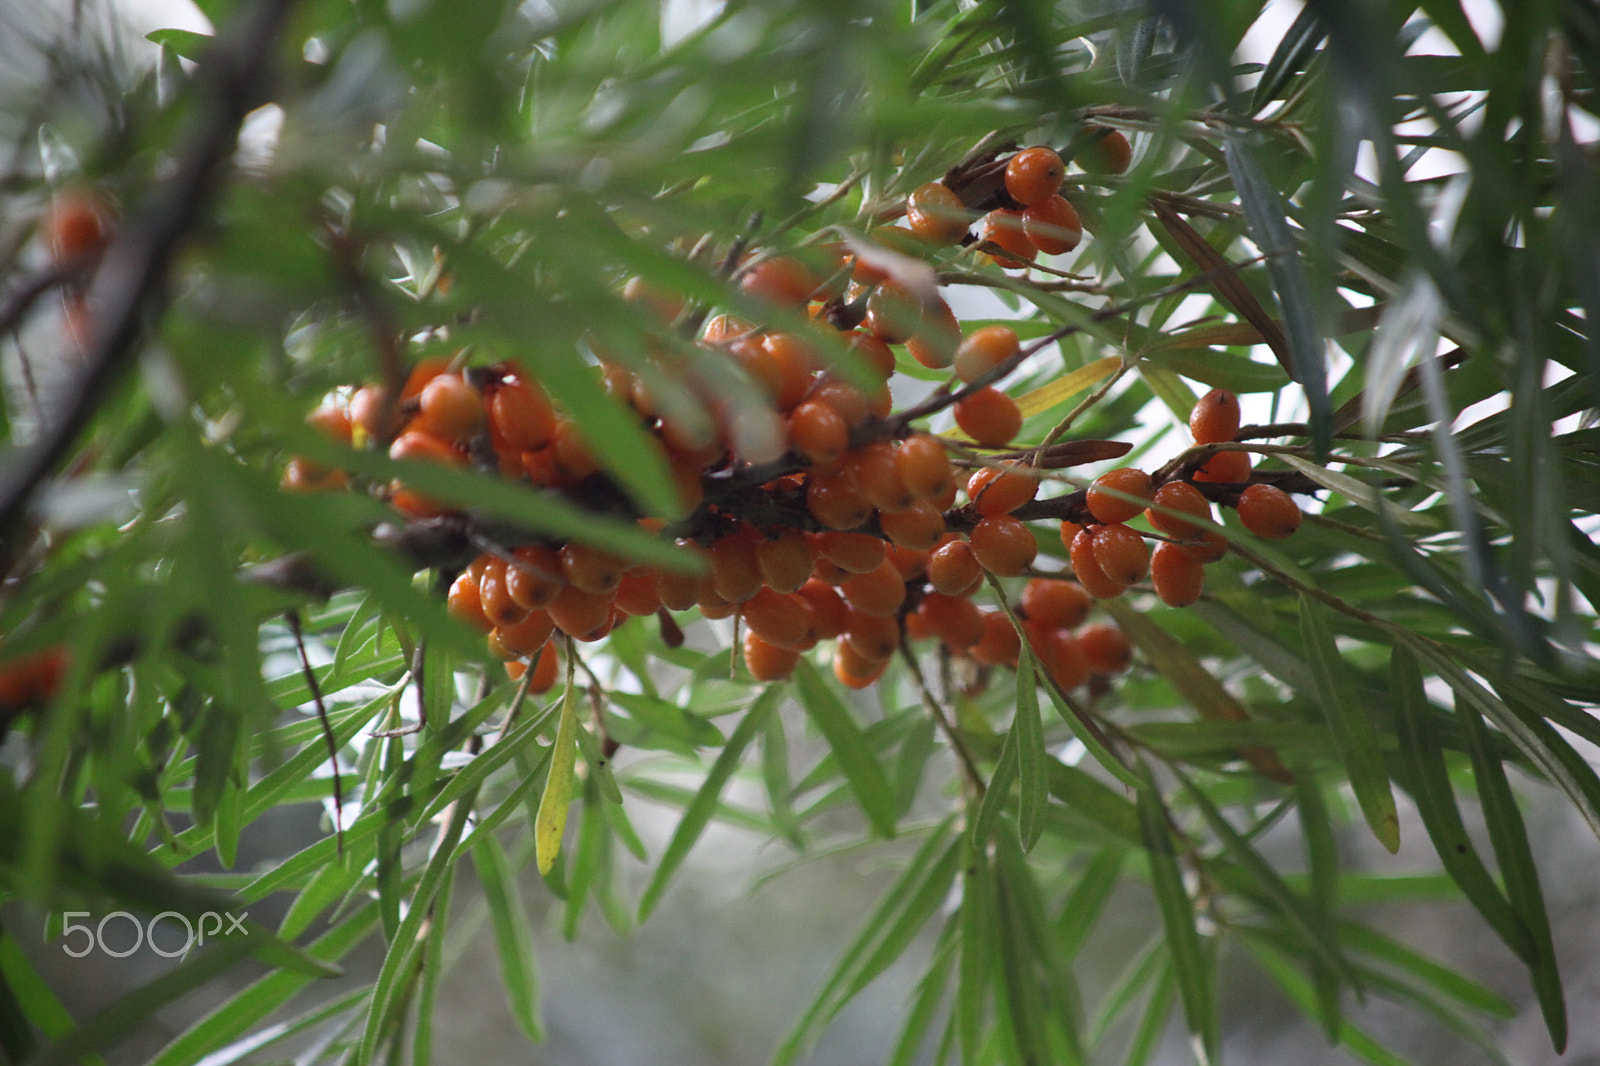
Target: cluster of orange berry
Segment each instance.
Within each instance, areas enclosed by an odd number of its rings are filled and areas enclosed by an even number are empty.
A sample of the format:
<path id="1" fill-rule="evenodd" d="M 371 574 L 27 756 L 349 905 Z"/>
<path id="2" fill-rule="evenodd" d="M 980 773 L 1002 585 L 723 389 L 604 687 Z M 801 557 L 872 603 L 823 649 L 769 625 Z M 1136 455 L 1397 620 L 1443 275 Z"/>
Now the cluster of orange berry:
<path id="1" fill-rule="evenodd" d="M 852 688 L 873 684 L 906 641 L 931 639 L 983 666 L 1015 664 L 1023 635 L 1063 689 L 1127 667 L 1129 642 L 1112 626 L 1084 623 L 1094 599 L 1115 596 L 1148 574 L 1166 603 L 1189 603 L 1199 596 L 1200 566 L 1227 549 L 1220 534 L 1191 520 L 1211 517 L 1210 502 L 1189 480 L 1155 485 L 1145 472 L 1124 467 L 1097 478 L 1061 530 L 1075 579 L 1032 571 L 1038 545 L 1025 519 L 1047 473 L 1023 457 L 986 459 L 980 449 L 1004 449 L 1022 427 L 1017 403 L 988 382 L 1020 362 L 1022 348 L 1013 329 L 993 324 L 966 333 L 938 293 L 917 294 L 882 267 L 837 247 L 810 261 L 795 255 L 754 256 L 739 266 L 739 285 L 751 303 L 772 308 L 775 321 L 812 320 L 812 328 L 777 329 L 718 315 L 700 328 L 691 353 L 666 341 L 649 347 L 652 368 L 700 389 L 698 410 L 656 403 L 644 374 L 602 357 L 605 388 L 650 431 L 681 492 L 683 514 L 639 519 L 699 563 L 683 572 L 637 565 L 577 542 L 495 544 L 456 576 L 447 596 L 450 613 L 485 632 L 488 649 L 537 692 L 552 686 L 558 671 L 554 633 L 594 642 L 628 618 L 694 609 L 706 618 L 740 617 L 746 668 L 759 681 L 784 679 L 805 651 L 832 639 L 834 674 Z M 335 439 L 358 446 L 387 441 L 390 456 L 495 470 L 538 489 L 581 493 L 600 473 L 578 430 L 531 377 L 512 364 L 477 367 L 431 358 L 418 364 L 396 399 L 371 384 L 314 411 L 310 420 Z M 944 402 L 972 446 L 958 449 L 892 413 L 889 387 L 897 345 L 924 366 L 953 372 Z M 1050 149 L 1025 149 L 1004 165 L 1009 195 L 1031 208 L 1060 199 L 1061 161 Z M 1232 440 L 1239 428 L 1237 400 L 1218 389 L 1197 407 L 1192 426 L 1198 445 Z M 986 575 L 1030 578 L 1016 604 L 1024 629 L 1020 636 L 1004 610 L 980 608 L 973 599 Z M 732 406 L 691 369 L 696 359 L 738 370 L 765 402 Z M 693 320 L 682 304 L 633 279 L 623 294 L 667 326 Z M 1292 499 L 1269 485 L 1252 485 L 1236 499 L 1248 525 L 1261 513 L 1286 523 L 1278 497 L 1299 517 Z M 1193 474 L 1194 481 L 1244 482 L 1250 474 L 1248 453 L 1220 449 Z M 283 475 L 290 489 L 347 486 L 345 474 L 294 458 Z M 396 482 L 385 489 L 395 508 L 419 519 L 443 513 L 438 505 Z M 907 204 L 910 229 L 939 214 L 926 185 Z M 1143 512 L 1156 533 L 1141 533 L 1126 523 Z"/>

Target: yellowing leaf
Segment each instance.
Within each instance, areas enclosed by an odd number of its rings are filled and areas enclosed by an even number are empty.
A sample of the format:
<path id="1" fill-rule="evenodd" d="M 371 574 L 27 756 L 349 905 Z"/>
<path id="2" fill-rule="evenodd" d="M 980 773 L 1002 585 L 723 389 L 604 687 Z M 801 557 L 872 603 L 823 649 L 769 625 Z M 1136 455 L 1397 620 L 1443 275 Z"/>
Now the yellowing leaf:
<path id="1" fill-rule="evenodd" d="M 549 772 L 536 817 L 535 834 L 537 868 L 542 876 L 549 873 L 560 850 L 569 808 L 577 745 L 577 717 L 574 694 L 569 690 L 561 712 Z"/>
<path id="2" fill-rule="evenodd" d="M 1095 384 L 1115 371 L 1121 364 L 1121 356 L 1106 356 L 1044 385 L 1020 397 L 1017 402 L 1023 416 L 1027 418 L 1049 409 Z"/>

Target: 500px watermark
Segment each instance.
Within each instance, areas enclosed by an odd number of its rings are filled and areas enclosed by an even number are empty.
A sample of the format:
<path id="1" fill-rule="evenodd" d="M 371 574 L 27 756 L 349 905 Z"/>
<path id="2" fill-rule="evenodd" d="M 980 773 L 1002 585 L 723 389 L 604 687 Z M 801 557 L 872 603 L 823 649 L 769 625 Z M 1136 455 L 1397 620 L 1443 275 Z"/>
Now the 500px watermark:
<path id="1" fill-rule="evenodd" d="M 147 944 L 153 952 L 167 958 L 180 958 L 196 945 L 203 946 L 208 938 L 215 939 L 236 934 L 249 935 L 243 923 L 248 914 L 207 911 L 194 920 L 181 913 L 169 910 L 158 913 L 146 921 L 127 911 L 115 911 L 105 915 L 93 924 L 77 920 L 91 918 L 91 912 L 63 912 L 63 949 L 70 957 L 81 958 L 97 952 L 116 958 L 127 957 Z M 172 947 L 181 928 L 181 943 Z"/>

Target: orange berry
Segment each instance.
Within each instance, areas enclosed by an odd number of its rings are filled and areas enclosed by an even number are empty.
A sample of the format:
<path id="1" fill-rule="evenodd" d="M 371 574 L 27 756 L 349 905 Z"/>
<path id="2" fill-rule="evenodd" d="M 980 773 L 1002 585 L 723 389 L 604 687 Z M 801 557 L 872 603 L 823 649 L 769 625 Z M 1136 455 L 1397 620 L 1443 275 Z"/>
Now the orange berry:
<path id="1" fill-rule="evenodd" d="M 1281 539 L 1289 537 L 1299 528 L 1302 520 L 1301 510 L 1293 498 L 1275 486 L 1259 483 L 1250 485 L 1241 493 L 1237 505 L 1240 521 L 1250 532 L 1267 539 Z"/>
<path id="2" fill-rule="evenodd" d="M 895 449 L 888 441 L 878 441 L 852 452 L 845 461 L 859 491 L 873 507 L 886 512 L 905 511 L 918 502 L 918 498 L 906 485 L 901 475 Z"/>
<path id="3" fill-rule="evenodd" d="M 824 404 L 835 409 L 847 426 L 854 426 L 865 420 L 871 410 L 871 403 L 865 393 L 852 384 L 837 378 L 825 377 L 812 388 L 806 401 Z"/>
<path id="4" fill-rule="evenodd" d="M 819 285 L 819 281 L 809 268 L 797 258 L 781 255 L 763 260 L 746 270 L 740 280 L 740 287 L 746 294 L 778 307 L 802 307 Z"/>
<path id="5" fill-rule="evenodd" d="M 1133 584 L 1146 576 L 1149 569 L 1149 550 L 1141 536 L 1129 526 L 1121 523 L 1100 525 L 1093 532 L 1094 556 L 1102 571 L 1108 578 L 1124 586 Z"/>
<path id="6" fill-rule="evenodd" d="M 802 644 L 812 633 L 810 613 L 797 596 L 778 593 L 763 587 L 741 605 L 741 612 L 749 629 L 763 640 L 778 647 L 795 648 Z"/>
<path id="7" fill-rule="evenodd" d="M 1038 250 L 1026 234 L 1021 212 L 1002 208 L 997 208 L 985 214 L 980 222 L 980 240 L 994 262 L 1003 267 L 1013 269 L 1024 267 L 1036 258 Z"/>
<path id="8" fill-rule="evenodd" d="M 547 610 L 556 627 L 564 633 L 578 639 L 585 639 L 608 628 L 611 612 L 611 604 L 607 597 L 586 592 L 572 585 L 565 585 Z"/>
<path id="9" fill-rule="evenodd" d="M 563 571 L 561 557 L 555 550 L 547 547 L 530 545 L 517 547 L 512 553 L 512 560 L 507 566 L 504 580 L 507 592 L 516 603 L 529 610 L 547 607 L 555 598 L 566 581 Z"/>
<path id="10" fill-rule="evenodd" d="M 1214 530 L 1203 530 L 1199 538 L 1184 541 L 1176 545 L 1199 562 L 1208 563 L 1219 561 L 1227 552 L 1229 544 L 1223 534 Z"/>
<path id="11" fill-rule="evenodd" d="M 926 572 L 931 552 L 924 549 L 911 549 L 891 542 L 887 545 L 885 557 L 899 572 L 902 578 L 907 581 L 923 576 Z"/>
<path id="12" fill-rule="evenodd" d="M 1238 484 L 1248 481 L 1252 464 L 1251 453 L 1235 450 L 1218 451 L 1193 473 L 1193 480 L 1203 482 Z"/>
<path id="13" fill-rule="evenodd" d="M 416 460 L 432 462 L 453 466 L 465 465 L 465 457 L 460 451 L 442 439 L 422 431 L 409 429 L 393 440 L 389 450 L 390 458 L 397 460 Z"/>
<path id="14" fill-rule="evenodd" d="M 1084 683 L 1089 677 L 1090 665 L 1077 639 L 1071 631 L 1063 629 L 1049 631 L 1045 651 L 1042 656 L 1051 679 L 1064 691 L 1069 691 Z"/>
<path id="15" fill-rule="evenodd" d="M 960 324 L 946 301 L 937 297 L 926 306 L 922 322 L 905 343 L 907 352 L 920 364 L 931 369 L 942 369 L 951 367 L 961 339 Z"/>
<path id="16" fill-rule="evenodd" d="M 713 587 L 719 596 L 728 603 L 742 603 L 754 596 L 763 586 L 756 545 L 756 536 L 741 530 L 715 540 L 708 550 L 708 565 Z"/>
<path id="17" fill-rule="evenodd" d="M 1117 626 L 1096 622 L 1077 631 L 1077 641 L 1092 672 L 1107 675 L 1121 673 L 1131 664 L 1132 648 L 1128 637 Z"/>
<path id="18" fill-rule="evenodd" d="M 1039 487 L 1039 480 L 1034 469 L 1008 460 L 1002 465 L 1006 468 L 984 467 L 975 471 L 967 484 L 967 494 L 978 514 L 985 516 L 1010 513 L 1036 497 Z"/>
<path id="19" fill-rule="evenodd" d="M 975 330 L 961 341 L 957 349 L 953 365 L 957 377 L 964 382 L 971 383 L 980 376 L 1016 354 L 1020 347 L 1020 341 L 1015 331 L 1010 327 L 1002 325 L 988 325 Z"/>
<path id="20" fill-rule="evenodd" d="M 955 421 L 962 432 L 979 444 L 994 447 L 1002 446 L 1010 442 L 1021 429 L 1022 415 L 1014 400 L 1007 394 L 993 387 L 985 387 L 974 392 L 956 403 L 953 410 Z"/>
<path id="21" fill-rule="evenodd" d="M 421 358 L 409 372 L 401 393 L 401 401 L 409 400 L 419 397 L 426 385 L 435 378 L 448 372 L 452 361 L 449 357 L 436 357 Z"/>
<path id="22" fill-rule="evenodd" d="M 751 325 L 734 316 L 726 314 L 719 314 L 709 319 L 701 330 L 701 339 L 709 343 L 717 343 L 731 341 L 749 334 L 752 330 Z"/>
<path id="23" fill-rule="evenodd" d="M 975 526 L 970 535 L 971 548 L 975 557 L 984 568 L 999 576 L 1016 576 L 1024 573 L 1037 555 L 1037 544 L 1031 532 L 1025 524 L 1010 515 L 996 515 L 984 518 Z"/>
<path id="24" fill-rule="evenodd" d="M 1083 528 L 1073 539 L 1070 549 L 1070 559 L 1074 575 L 1078 582 L 1089 595 L 1097 599 L 1108 599 L 1120 596 L 1125 589 L 1124 584 L 1109 577 L 1101 568 L 1094 549 L 1095 532 L 1093 528 Z"/>
<path id="25" fill-rule="evenodd" d="M 936 591 L 953 596 L 966 595 L 975 589 L 982 579 L 982 569 L 968 541 L 956 539 L 939 546 L 931 552 L 928 567 L 928 580 Z"/>
<path id="26" fill-rule="evenodd" d="M 946 595 L 935 591 L 926 594 L 918 606 L 916 614 L 924 619 L 931 632 L 953 649 L 960 651 L 978 644 L 986 633 L 982 612 L 969 598 Z"/>
<path id="27" fill-rule="evenodd" d="M 867 299 L 865 317 L 862 324 L 870 332 L 888 344 L 903 343 L 917 333 L 922 327 L 926 309 L 924 301 L 892 280 L 885 280 L 876 286 Z"/>
<path id="28" fill-rule="evenodd" d="M 110 239 L 112 218 L 111 207 L 100 194 L 85 188 L 63 190 L 55 194 L 49 209 L 39 224 L 41 236 L 57 265 L 64 265 L 100 252 Z"/>
<path id="29" fill-rule="evenodd" d="M 1188 606 L 1199 600 L 1203 587 L 1203 564 L 1181 546 L 1170 542 L 1160 542 L 1150 558 L 1150 574 L 1156 593 L 1165 604 L 1174 607 Z"/>
<path id="30" fill-rule="evenodd" d="M 541 695 L 551 690 L 558 680 L 560 671 L 560 659 L 555 642 L 549 642 L 544 646 L 533 668 L 533 675 L 528 681 L 528 693 L 535 695 Z M 527 671 L 527 663 L 519 661 L 505 662 L 506 673 L 514 681 L 520 681 Z"/>
<path id="31" fill-rule="evenodd" d="M 752 677 L 756 680 L 769 683 L 784 680 L 791 676 L 801 655 L 797 649 L 775 646 L 762 638 L 752 629 L 745 634 L 743 642 L 744 661 Z"/>
<path id="32" fill-rule="evenodd" d="M 1075 628 L 1084 621 L 1092 605 L 1092 598 L 1077 581 L 1043 577 L 1030 579 L 1024 587 L 1018 603 L 1021 612 L 1029 622 L 1047 628 Z"/>
<path id="33" fill-rule="evenodd" d="M 851 609 L 845 627 L 840 636 L 841 643 L 848 644 L 852 652 L 864 661 L 876 663 L 889 659 L 899 647 L 901 635 L 899 620 L 893 615 L 875 615 Z"/>
<path id="34" fill-rule="evenodd" d="M 839 586 L 840 592 L 853 609 L 865 614 L 886 616 L 895 614 L 903 603 L 906 595 L 905 578 L 887 557 L 875 570 L 865 573 L 852 575 Z"/>
<path id="35" fill-rule="evenodd" d="M 626 571 L 612 599 L 613 608 L 634 617 L 648 617 L 656 614 L 663 607 L 654 569 L 641 567 Z"/>
<path id="36" fill-rule="evenodd" d="M 876 378 L 886 382 L 896 371 L 896 359 L 893 351 L 888 344 L 872 333 L 858 329 L 845 334 L 843 338 L 849 351 L 861 360 Z"/>
<path id="37" fill-rule="evenodd" d="M 626 564 L 616 557 L 584 544 L 573 542 L 562 547 L 559 553 L 562 575 L 569 584 L 594 595 L 609 596 L 615 592 L 621 581 Z"/>
<path id="38" fill-rule="evenodd" d="M 902 481 L 919 499 L 930 500 L 939 495 L 951 478 L 952 470 L 945 445 L 938 438 L 926 433 L 917 433 L 903 440 L 895 456 Z"/>
<path id="39" fill-rule="evenodd" d="M 628 279 L 621 290 L 624 300 L 645 310 L 663 326 L 674 321 L 683 310 L 687 302 L 683 296 L 646 281 L 643 277 L 636 275 Z"/>
<path id="40" fill-rule="evenodd" d="M 548 445 L 554 436 L 557 418 L 553 405 L 541 387 L 512 376 L 492 388 L 488 402 L 488 416 L 492 433 L 509 448 L 518 451 L 535 451 Z"/>
<path id="41" fill-rule="evenodd" d="M 1210 504 L 1202 493 L 1190 483 L 1178 481 L 1164 483 L 1155 491 L 1151 499 L 1152 507 L 1146 510 L 1145 516 L 1155 530 L 1179 540 L 1199 539 L 1204 528 L 1173 514 L 1165 513 L 1159 508 L 1207 520 L 1212 518 Z"/>
<path id="42" fill-rule="evenodd" d="M 895 545 L 911 550 L 927 550 L 935 546 L 945 531 L 945 522 L 943 513 L 927 500 L 918 499 L 910 508 L 895 512 L 882 512 L 879 517 L 879 524 L 884 533 Z"/>
<path id="43" fill-rule="evenodd" d="M 458 374 L 442 374 L 430 379 L 418 395 L 419 409 L 411 428 L 453 442 L 465 442 L 478 433 L 485 423 L 485 412 L 483 400 L 477 389 Z"/>
<path id="44" fill-rule="evenodd" d="M 505 560 L 496 555 L 490 555 L 484 562 L 479 579 L 479 596 L 482 609 L 487 619 L 496 627 L 511 626 L 523 621 L 530 611 L 516 602 L 510 595 L 506 585 L 507 565 Z"/>
<path id="45" fill-rule="evenodd" d="M 509 626 L 498 626 L 491 635 L 500 646 L 516 656 L 527 657 L 538 653 L 548 642 L 554 630 L 554 623 L 547 611 L 531 611 L 522 621 Z"/>
<path id="46" fill-rule="evenodd" d="M 778 369 L 780 386 L 775 403 L 780 410 L 787 411 L 795 407 L 810 389 L 818 358 L 809 342 L 794 333 L 772 332 L 763 335 L 760 341 L 768 356 Z"/>
<path id="47" fill-rule="evenodd" d="M 1004 611 L 983 611 L 982 619 L 984 630 L 982 638 L 968 650 L 968 654 L 979 663 L 987 665 L 1015 665 L 1020 651 L 1020 637 Z"/>
<path id="48" fill-rule="evenodd" d="M 1240 430 L 1241 414 L 1237 396 L 1229 390 L 1214 387 L 1196 402 L 1189 419 L 1189 428 L 1197 444 L 1219 443 L 1233 441 Z"/>
<path id="49" fill-rule="evenodd" d="M 558 418 L 550 445 L 551 459 L 557 471 L 571 483 L 581 481 L 596 472 L 599 468 L 597 463 L 573 421 L 565 418 Z"/>
<path id="50" fill-rule="evenodd" d="M 906 220 L 912 232 L 934 246 L 947 246 L 956 244 L 966 235 L 971 214 L 954 191 L 941 184 L 931 182 L 918 186 L 908 197 L 906 208 Z"/>
<path id="51" fill-rule="evenodd" d="M 794 594 L 806 602 L 810 610 L 812 627 L 819 639 L 832 639 L 838 637 L 848 625 L 849 607 L 837 589 L 824 582 L 811 579 Z"/>
<path id="52" fill-rule="evenodd" d="M 1073 251 L 1082 239 L 1082 225 L 1077 211 L 1069 201 L 1057 194 L 1025 208 L 1022 214 L 1022 222 L 1025 235 L 1038 250 L 1046 254 L 1063 254 Z"/>
<path id="53" fill-rule="evenodd" d="M 864 689 L 875 683 L 883 674 L 887 666 L 887 660 L 875 663 L 864 659 L 852 650 L 845 642 L 841 641 L 836 645 L 833 666 L 836 678 L 843 684 L 852 689 Z"/>
<path id="54" fill-rule="evenodd" d="M 807 462 L 818 465 L 825 465 L 838 459 L 847 450 L 849 443 L 849 427 L 838 411 L 829 404 L 816 400 L 810 400 L 795 407 L 789 416 L 789 434 L 793 447 Z"/>
<path id="55" fill-rule="evenodd" d="M 1007 164 L 1004 180 L 1008 194 L 1019 203 L 1025 205 L 1035 204 L 1056 194 L 1065 177 L 1065 167 L 1058 154 L 1050 147 L 1036 146 L 1017 152 Z"/>
<path id="56" fill-rule="evenodd" d="M 693 574 L 663 569 L 655 573 L 656 590 L 663 606 L 672 611 L 684 611 L 696 605 L 702 577 Z M 704 558 L 704 550 L 693 543 L 679 542 L 678 550 Z"/>
<path id="57" fill-rule="evenodd" d="M 760 538 L 756 542 L 757 563 L 764 583 L 776 592 L 789 594 L 800 588 L 810 577 L 815 561 L 811 545 L 801 531 L 794 529 L 783 529 Z"/>
<path id="58" fill-rule="evenodd" d="M 1061 520 L 1059 527 L 1059 535 L 1063 548 L 1070 550 L 1071 544 L 1075 537 L 1084 527 L 1078 523 L 1070 520 Z"/>
<path id="59" fill-rule="evenodd" d="M 813 518 L 827 529 L 843 531 L 852 530 L 864 524 L 871 515 L 873 508 L 848 474 L 840 472 L 832 474 L 813 474 L 808 478 L 806 488 L 806 505 Z"/>
<path id="60" fill-rule="evenodd" d="M 850 573 L 864 573 L 876 569 L 885 559 L 886 547 L 882 539 L 865 533 L 826 531 L 812 534 L 809 539 L 815 555 L 823 558 Z"/>
<path id="61" fill-rule="evenodd" d="M 1122 174 L 1128 169 L 1132 158 L 1132 148 L 1125 134 L 1119 131 L 1091 125 L 1084 128 L 1093 138 L 1078 159 L 1085 170 L 1111 174 Z"/>
<path id="62" fill-rule="evenodd" d="M 485 633 L 494 627 L 484 612 L 480 595 L 478 581 L 471 572 L 464 571 L 453 580 L 447 596 L 447 609 L 449 614 L 461 621 Z"/>
<path id="63" fill-rule="evenodd" d="M 1132 467 L 1122 467 L 1106 472 L 1095 479 L 1087 490 L 1086 505 L 1096 520 L 1103 523 L 1116 523 L 1125 522 L 1141 513 L 1146 507 L 1152 494 L 1152 479 L 1145 471 Z"/>
<path id="64" fill-rule="evenodd" d="M 308 414 L 306 419 L 307 423 L 317 429 L 334 442 L 348 445 L 352 438 L 352 423 L 347 409 L 338 403 L 326 401 Z"/>
<path id="65" fill-rule="evenodd" d="M 327 468 L 301 457 L 293 457 L 286 465 L 280 484 L 286 491 L 309 492 L 346 489 L 349 485 L 349 478 L 345 471 L 335 468 Z"/>

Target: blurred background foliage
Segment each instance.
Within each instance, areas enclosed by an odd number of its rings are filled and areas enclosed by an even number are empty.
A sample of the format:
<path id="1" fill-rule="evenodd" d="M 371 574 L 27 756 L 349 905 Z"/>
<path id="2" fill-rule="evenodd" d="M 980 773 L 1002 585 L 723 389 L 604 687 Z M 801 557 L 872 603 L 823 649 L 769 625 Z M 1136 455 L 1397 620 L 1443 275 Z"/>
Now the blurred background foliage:
<path id="1" fill-rule="evenodd" d="M 1596 744 L 1600 347 L 1586 321 L 1600 311 L 1596 85 L 1600 16 L 1589 2 L 1049 3 L 203 0 L 205 31 L 159 29 L 149 63 L 90 7 L 5 6 L 0 262 L 6 450 L 0 476 L 0 659 L 67 650 L 49 699 L 7 706 L 0 816 L 0 1055 L 17 1062 L 117 1061 L 173 1003 L 203 1003 L 149 1061 L 460 1061 L 461 1021 L 496 969 L 511 1026 L 537 1042 L 575 956 L 558 939 L 697 916 L 672 894 L 772 870 L 751 841 L 799 861 L 807 894 L 848 906 L 854 939 L 778 981 L 794 997 L 758 1058 L 736 1041 L 724 1061 L 843 1061 L 813 1047 L 864 989 L 893 1020 L 867 1052 L 891 1063 L 1249 1061 L 1252 1004 L 1291 1005 L 1307 1019 L 1292 1038 L 1378 1064 L 1468 1054 L 1499 1062 L 1600 1049 L 1600 1032 L 1569 1027 L 1560 965 L 1595 978 L 1540 875 L 1594 849 L 1600 818 Z M 1072 413 L 1068 438 L 1127 440 L 1148 469 L 1189 457 L 1188 409 L 1211 386 L 1243 394 L 1258 468 L 1298 480 L 1308 521 L 1292 541 L 1265 543 L 1226 516 L 1230 546 L 1196 607 L 1168 609 L 1143 589 L 1104 606 L 1138 649 L 1132 672 L 1076 701 L 1035 685 L 1032 665 L 970 677 L 939 652 L 918 652 L 860 695 L 804 663 L 792 682 L 760 686 L 733 667 L 730 625 L 681 617 L 683 644 L 639 618 L 585 649 L 576 687 L 621 749 L 606 760 L 585 728 L 562 853 L 536 877 L 536 823 L 566 698 L 526 699 L 442 604 L 440 573 L 391 550 L 401 521 L 376 494 L 282 492 L 288 455 L 338 463 L 375 485 L 398 473 L 471 516 L 662 563 L 672 556 L 631 519 L 681 511 L 667 461 L 598 374 L 596 353 L 641 375 L 664 410 L 750 405 L 752 386 L 725 358 L 680 342 L 681 374 L 651 361 L 662 328 L 621 286 L 635 276 L 707 313 L 769 316 L 721 267 L 745 252 L 876 246 L 910 190 L 1009 145 L 1050 144 L 1081 163 L 1087 119 L 1133 142 L 1125 175 L 1074 168 L 1066 187 L 1090 234 L 1078 252 L 1007 273 L 966 248 L 923 250 L 967 325 L 1001 319 L 1044 344 L 1004 384 L 1031 405 L 1020 443 L 1036 443 Z M 414 360 L 460 351 L 525 367 L 573 419 L 615 491 L 579 500 L 334 448 L 304 422 L 329 393 L 371 380 L 396 385 Z M 202 914 L 251 911 L 250 934 L 132 974 L 126 994 L 79 1010 L 54 951 L 64 911 Z M 116 231 L 96 270 L 52 260 L 40 230 L 61 198 L 91 187 Z M 1472 949 L 1435 960 L 1428 943 L 1438 915 L 1459 915 Z M 1049 386 L 1113 355 L 1091 404 Z M 929 396 L 931 373 L 901 355 L 896 408 Z M 585 1016 L 597 1028 L 638 1009 L 633 988 Z M 1063 565 L 1054 522 L 1039 522 L 1040 570 Z M 1542 1050 L 1509 1022 L 1526 1002 L 1542 1021 Z M 713 848 L 750 850 L 750 862 L 705 869 Z M 910 999 L 883 1004 L 881 976 Z"/>

